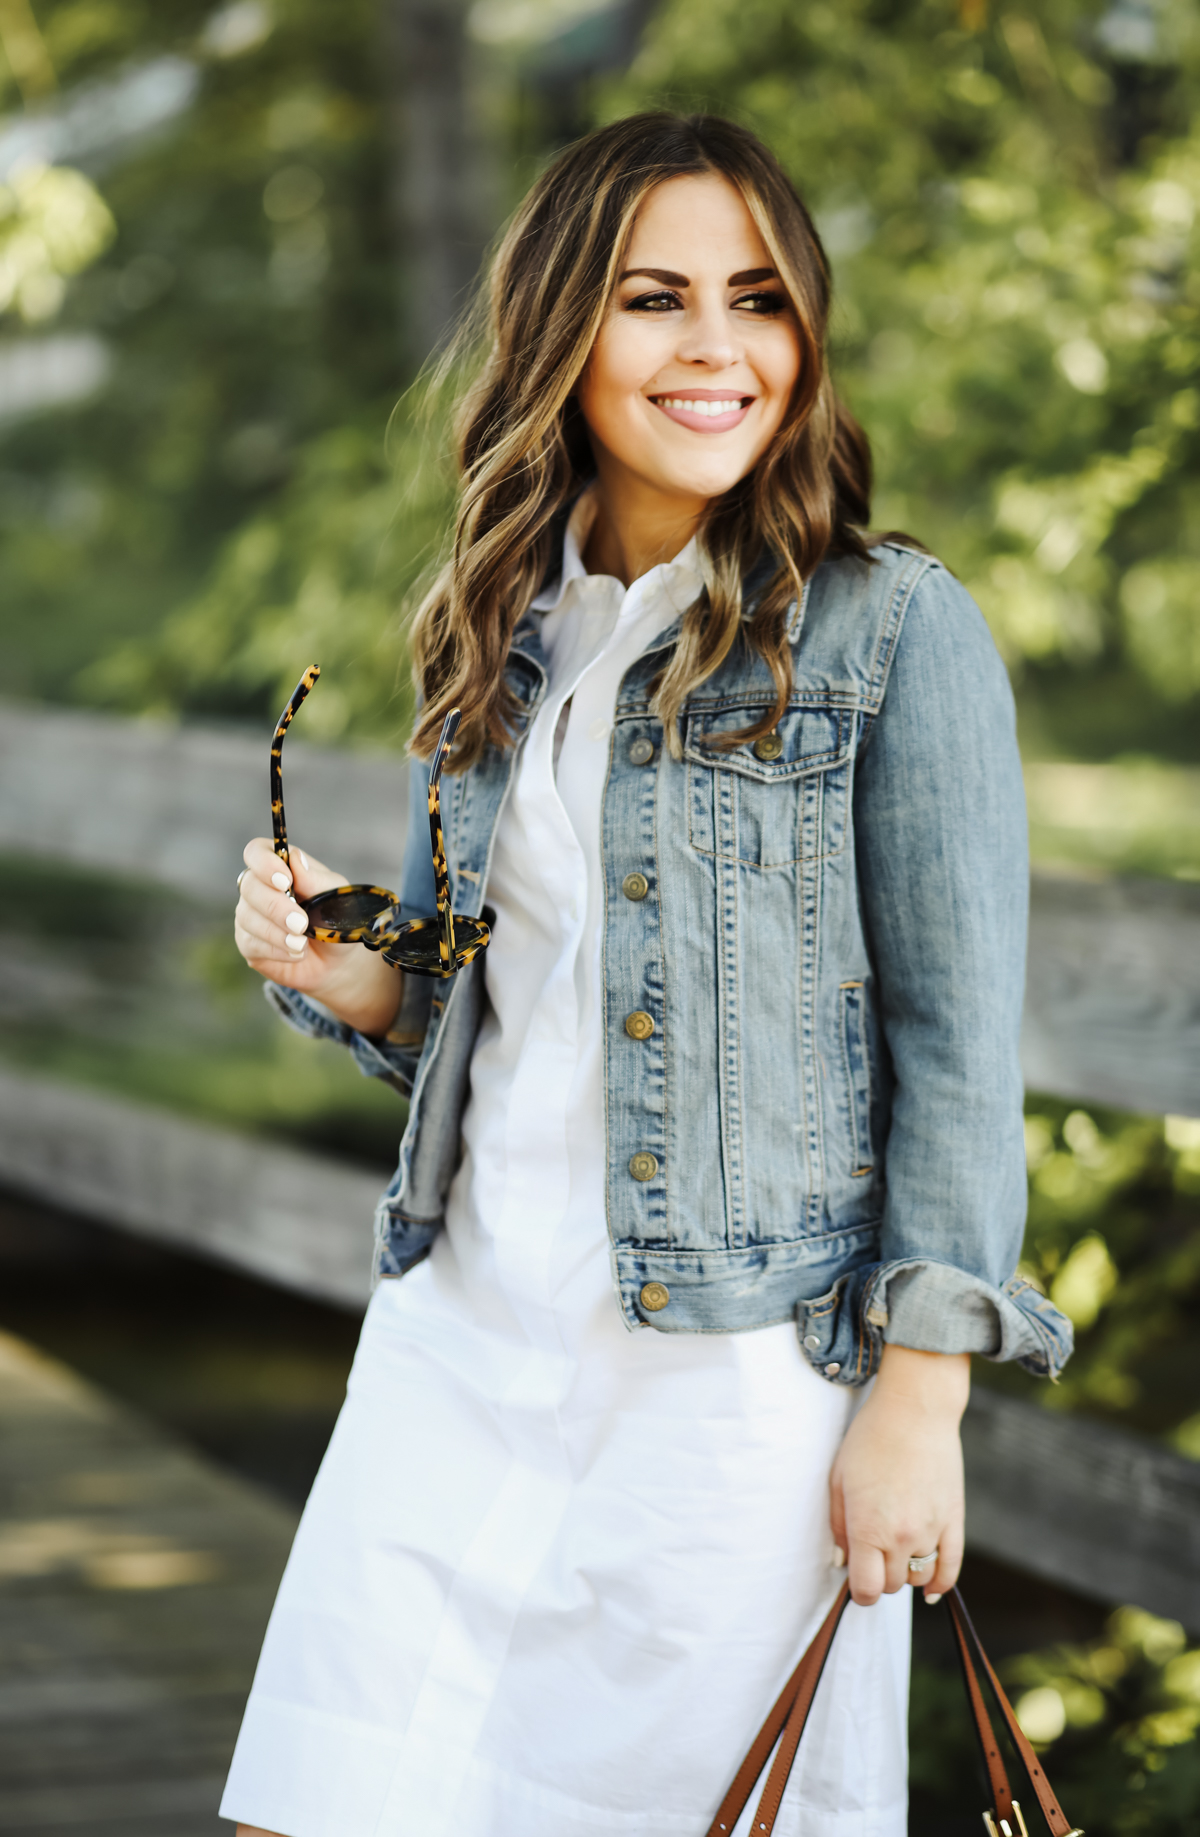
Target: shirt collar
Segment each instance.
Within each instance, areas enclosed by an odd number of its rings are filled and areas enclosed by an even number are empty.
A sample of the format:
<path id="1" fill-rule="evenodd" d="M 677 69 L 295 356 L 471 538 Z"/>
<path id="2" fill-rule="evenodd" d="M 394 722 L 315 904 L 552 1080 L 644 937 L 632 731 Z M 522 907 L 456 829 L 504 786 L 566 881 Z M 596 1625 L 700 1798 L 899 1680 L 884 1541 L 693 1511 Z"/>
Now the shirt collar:
<path id="1" fill-rule="evenodd" d="M 564 534 L 561 571 L 557 580 L 551 581 L 530 604 L 531 612 L 548 613 L 557 609 L 571 581 L 590 578 L 581 558 L 595 521 L 598 508 L 595 485 L 588 485 L 573 506 Z M 693 536 L 681 551 L 668 563 L 660 564 L 663 583 L 672 604 L 681 613 L 694 599 L 704 581 L 697 538 Z"/>

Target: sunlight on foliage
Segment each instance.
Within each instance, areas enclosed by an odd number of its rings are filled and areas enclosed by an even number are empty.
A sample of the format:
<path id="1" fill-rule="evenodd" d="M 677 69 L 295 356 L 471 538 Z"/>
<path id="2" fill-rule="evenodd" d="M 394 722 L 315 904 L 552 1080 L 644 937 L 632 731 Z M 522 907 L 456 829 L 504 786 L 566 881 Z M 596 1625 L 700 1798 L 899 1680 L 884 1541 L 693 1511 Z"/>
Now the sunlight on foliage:
<path id="1" fill-rule="evenodd" d="M 116 229 L 112 214 L 94 186 L 83 174 L 68 168 L 28 164 L 0 186 L 0 311 L 13 310 L 28 324 L 53 318 L 63 303 L 67 280 L 95 261 L 112 240 Z"/>
<path id="2" fill-rule="evenodd" d="M 1036 1385 L 1001 1367 L 980 1365 L 979 1380 L 1056 1409 L 1082 1408 L 1097 1416 L 1119 1415 L 1127 1425 L 1169 1437 L 1180 1451 L 1200 1457 L 1200 1437 L 1193 1414 L 1200 1383 L 1200 1119 L 1141 1118 L 1032 1095 L 1028 1099 L 1025 1132 L 1030 1198 L 1022 1272 L 1070 1315 L 1077 1328 L 1077 1350 L 1056 1386 Z"/>
<path id="3" fill-rule="evenodd" d="M 305 712 L 306 732 L 311 739 L 405 743 L 413 702 L 401 622 L 402 607 L 437 559 L 453 499 L 438 428 L 428 424 L 420 391 L 412 391 L 394 418 L 387 459 L 381 427 L 344 428 L 318 437 L 305 448 L 286 491 L 274 497 L 228 541 L 206 589 L 167 620 L 154 647 L 124 646 L 90 668 L 79 680 L 85 696 L 119 706 L 155 710 L 217 703 L 226 689 L 242 703 L 261 697 L 281 707 L 309 662 L 323 667 L 321 693 Z"/>
<path id="4" fill-rule="evenodd" d="M 708 0 L 699 31 L 695 0 L 671 0 L 657 15 L 631 74 L 608 88 L 606 114 L 661 100 L 734 112 L 765 134 L 814 208 L 833 260 L 838 295 L 834 321 L 840 384 L 871 433 L 879 460 L 878 524 L 912 529 L 956 570 L 982 605 L 1011 668 L 1089 667 L 1123 653 L 1154 694 L 1180 704 L 1200 692 L 1196 480 L 1200 418 L 1200 283 L 1196 258 L 1200 192 L 1200 23 L 1191 5 L 1147 10 L 1148 45 L 1136 53 L 1087 7 L 1054 0 L 1032 16 L 1013 7 L 974 12 L 928 1 L 898 8 L 882 24 L 864 0 L 781 9 L 763 0 Z M 1171 73 L 1171 110 L 1161 107 Z"/>

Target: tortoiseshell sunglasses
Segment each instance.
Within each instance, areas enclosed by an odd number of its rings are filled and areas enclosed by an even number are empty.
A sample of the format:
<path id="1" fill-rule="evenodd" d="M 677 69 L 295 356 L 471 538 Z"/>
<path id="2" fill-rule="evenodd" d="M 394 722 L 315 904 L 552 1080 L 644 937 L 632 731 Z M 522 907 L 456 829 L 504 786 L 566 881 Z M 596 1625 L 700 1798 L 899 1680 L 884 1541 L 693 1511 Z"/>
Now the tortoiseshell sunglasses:
<path id="1" fill-rule="evenodd" d="M 386 889 L 366 884 L 339 886 L 298 902 L 310 916 L 309 935 L 322 942 L 361 943 L 369 950 L 382 952 L 384 960 L 414 974 L 449 979 L 487 947 L 490 940 L 489 926 L 481 920 L 453 915 L 440 812 L 440 776 L 462 714 L 457 707 L 448 713 L 431 760 L 428 787 L 428 809 L 436 891 L 437 917 L 401 920 L 398 896 Z M 283 741 L 292 720 L 321 674 L 316 665 L 307 668 L 279 719 L 271 746 L 270 779 L 274 853 L 290 867 L 282 788 L 281 760 Z"/>

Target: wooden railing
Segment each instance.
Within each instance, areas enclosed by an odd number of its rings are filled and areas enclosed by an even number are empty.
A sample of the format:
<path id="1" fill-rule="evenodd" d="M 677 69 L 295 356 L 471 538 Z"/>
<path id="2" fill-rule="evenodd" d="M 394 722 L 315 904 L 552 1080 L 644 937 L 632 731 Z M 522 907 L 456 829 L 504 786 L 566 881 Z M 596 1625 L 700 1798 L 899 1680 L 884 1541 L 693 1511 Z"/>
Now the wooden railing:
<path id="1" fill-rule="evenodd" d="M 127 1100 L 0 1068 L 0 1182 L 133 1231 L 241 1266 L 259 1276 L 355 1309 L 365 1304 L 369 1278 L 370 1218 L 380 1176 L 329 1158 L 268 1145 Z M 150 880 L 228 906 L 244 840 L 266 826 L 266 745 L 241 734 L 10 705 L 0 706 L 0 849 Z M 1200 1115 L 1200 885 L 1038 876 L 1034 879 L 1023 1061 L 1027 1083 L 1036 1090 L 1153 1113 Z M 978 1390 L 965 1427 L 970 1545 L 1102 1600 L 1135 1602 L 1200 1631 L 1200 1467 L 1145 1439 Z M 351 877 L 396 886 L 406 826 L 403 759 L 311 748 L 293 740 L 286 765 L 290 825 L 318 855 Z"/>

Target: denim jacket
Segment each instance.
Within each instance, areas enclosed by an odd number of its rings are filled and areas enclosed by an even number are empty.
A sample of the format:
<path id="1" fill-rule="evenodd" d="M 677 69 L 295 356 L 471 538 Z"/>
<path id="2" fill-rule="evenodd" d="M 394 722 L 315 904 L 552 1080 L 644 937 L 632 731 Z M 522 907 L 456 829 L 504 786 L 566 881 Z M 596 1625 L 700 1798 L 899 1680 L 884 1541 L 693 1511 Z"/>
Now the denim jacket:
<path id="1" fill-rule="evenodd" d="M 1023 790 L 1008 678 L 973 600 L 933 558 L 889 541 L 866 563 L 837 558 L 819 567 L 790 619 L 795 687 L 771 740 L 717 751 L 713 740 L 756 719 L 775 699 L 767 667 L 742 643 L 688 700 L 682 718 L 683 759 L 672 759 L 648 702 L 679 622 L 662 631 L 624 677 L 618 694 L 603 801 L 606 1201 L 615 1291 L 627 1325 L 669 1331 L 739 1331 L 795 1317 L 806 1356 L 828 1380 L 859 1385 L 876 1370 L 884 1341 L 941 1352 L 975 1351 L 1054 1376 L 1071 1353 L 1071 1325 L 1015 1268 L 1022 1241 L 1026 1194 L 1018 1039 L 1023 990 L 1028 878 Z M 486 997 L 482 957 L 446 985 L 407 977 L 400 1015 L 386 1040 L 359 1036 L 311 1000 L 272 984 L 267 994 L 301 1031 L 349 1044 L 362 1071 L 389 1078 L 411 1095 L 397 1171 L 377 1210 L 377 1273 L 400 1276 L 429 1252 L 457 1163 L 471 1057 Z M 443 817 L 456 913 L 484 912 L 491 848 L 517 751 L 489 748 L 477 765 L 443 783 Z M 528 614 L 515 633 L 506 671 L 526 731 L 547 688 L 538 615 Z M 434 910 L 423 772 L 415 768 L 402 906 L 413 917 Z M 650 1011 L 656 1026 L 648 1041 L 631 1042 L 623 1023 L 632 1010 Z"/>

